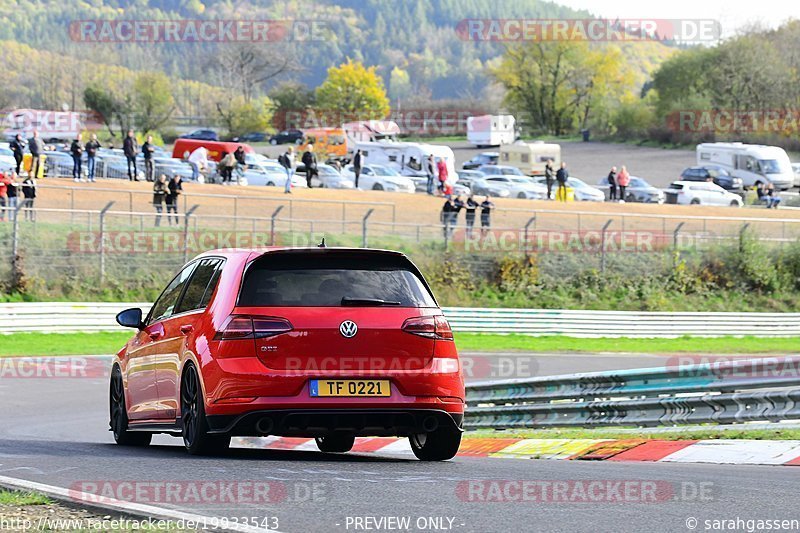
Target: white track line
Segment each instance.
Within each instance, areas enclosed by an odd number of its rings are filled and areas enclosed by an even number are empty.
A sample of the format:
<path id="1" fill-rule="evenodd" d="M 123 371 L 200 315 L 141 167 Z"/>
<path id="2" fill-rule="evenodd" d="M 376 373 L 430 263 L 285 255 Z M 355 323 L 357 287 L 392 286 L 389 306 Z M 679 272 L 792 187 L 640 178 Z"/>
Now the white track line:
<path id="1" fill-rule="evenodd" d="M 98 498 L 97 495 L 21 479 L 4 476 L 0 475 L 0 485 L 10 489 L 35 491 L 70 504 L 113 511 L 140 517 L 175 521 L 179 520 L 190 521 L 200 524 L 214 524 L 220 521 L 210 516 L 199 515 L 171 509 L 124 501 L 106 497 Z M 261 533 L 267 531 L 271 533 L 281 533 L 276 530 L 269 530 L 237 524 L 230 524 L 228 528 L 218 530 L 248 533 Z"/>

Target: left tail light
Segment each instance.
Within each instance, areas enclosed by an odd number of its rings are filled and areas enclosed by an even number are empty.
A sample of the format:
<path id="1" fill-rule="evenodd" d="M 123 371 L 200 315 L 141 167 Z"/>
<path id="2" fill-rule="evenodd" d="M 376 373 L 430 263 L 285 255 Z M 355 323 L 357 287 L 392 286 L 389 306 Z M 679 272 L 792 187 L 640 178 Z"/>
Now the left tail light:
<path id="1" fill-rule="evenodd" d="M 270 337 L 291 331 L 293 328 L 291 324 L 288 320 L 277 317 L 245 316 L 241 315 L 235 315 L 229 317 L 220 329 L 215 335 L 214 340 L 221 340 L 257 339 Z"/>
<path id="2" fill-rule="evenodd" d="M 402 327 L 403 331 L 409 333 L 428 338 L 439 340 L 453 340 L 453 335 L 452 330 L 448 322 L 443 315 L 436 315 L 432 316 L 425 316 L 410 318 L 405 321 Z"/>

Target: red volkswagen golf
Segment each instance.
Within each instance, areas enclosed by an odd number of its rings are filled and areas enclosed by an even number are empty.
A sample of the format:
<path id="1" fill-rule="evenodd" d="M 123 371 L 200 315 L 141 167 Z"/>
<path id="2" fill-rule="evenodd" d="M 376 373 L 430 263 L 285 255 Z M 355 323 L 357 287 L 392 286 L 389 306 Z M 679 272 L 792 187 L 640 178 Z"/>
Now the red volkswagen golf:
<path id="1" fill-rule="evenodd" d="M 202 254 L 182 268 L 144 317 L 140 308 L 124 310 L 116 317 L 119 324 L 139 330 L 114 359 L 110 387 L 110 426 L 117 444 L 148 445 L 153 433 L 181 434 L 189 454 L 215 453 L 228 448 L 232 436 L 295 436 L 315 438 L 320 451 L 345 452 L 352 448 L 355 436 L 408 436 L 415 455 L 421 460 L 445 460 L 454 457 L 460 444 L 464 409 L 464 386 L 452 332 L 419 270 L 401 253 L 379 250 L 330 248 L 212 251 Z"/>

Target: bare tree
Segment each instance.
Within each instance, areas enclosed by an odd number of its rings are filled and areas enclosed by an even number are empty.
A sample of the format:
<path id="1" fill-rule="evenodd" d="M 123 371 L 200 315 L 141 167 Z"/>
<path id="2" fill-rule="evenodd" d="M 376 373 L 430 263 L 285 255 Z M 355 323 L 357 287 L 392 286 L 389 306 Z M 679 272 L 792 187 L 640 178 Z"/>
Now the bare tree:
<path id="1" fill-rule="evenodd" d="M 300 67 L 295 58 L 291 53 L 278 47 L 255 43 L 237 43 L 220 45 L 217 50 L 209 65 L 218 83 L 229 90 L 234 91 L 248 103 L 261 92 L 267 82 L 283 74 L 299 71 Z"/>

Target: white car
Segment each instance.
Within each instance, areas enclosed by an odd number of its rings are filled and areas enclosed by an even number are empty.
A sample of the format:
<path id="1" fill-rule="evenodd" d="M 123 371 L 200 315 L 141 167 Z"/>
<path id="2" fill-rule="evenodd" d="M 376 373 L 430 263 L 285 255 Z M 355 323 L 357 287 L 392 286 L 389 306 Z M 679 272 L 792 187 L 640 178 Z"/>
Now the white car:
<path id="1" fill-rule="evenodd" d="M 581 179 L 574 177 L 569 177 L 567 180 L 568 187 L 572 188 L 574 195 L 575 201 L 588 201 L 605 202 L 605 193 L 601 190 L 595 187 L 589 185 Z M 535 181 L 546 186 L 546 180 L 545 176 L 535 177 Z M 558 183 L 554 180 L 552 194 L 555 198 Z"/>
<path id="2" fill-rule="evenodd" d="M 13 156 L 13 152 L 8 148 L 2 147 L 0 150 L 0 171 L 8 171 L 16 168 L 16 161 Z"/>
<path id="3" fill-rule="evenodd" d="M 544 199 L 547 195 L 547 191 L 546 186 L 537 183 L 531 178 L 507 174 L 508 175 L 490 175 L 482 180 L 475 180 L 488 184 L 487 188 L 498 187 L 508 190 L 508 197 L 520 199 Z M 473 182 L 472 190 L 477 194 L 487 194 L 476 190 L 476 183 Z M 479 185 L 478 189 L 483 189 Z"/>
<path id="4" fill-rule="evenodd" d="M 800 186 L 800 163 L 792 163 L 791 165 L 794 176 L 794 185 L 796 186 Z"/>
<path id="5" fill-rule="evenodd" d="M 312 187 L 319 187 L 335 189 L 351 189 L 355 188 L 353 180 L 348 177 L 343 176 L 337 169 L 330 165 L 324 164 L 318 164 L 317 168 L 318 174 L 318 178 L 312 178 Z M 299 164 L 295 172 L 306 182 L 305 173 L 305 165 Z"/>
<path id="6" fill-rule="evenodd" d="M 363 190 L 388 191 L 395 192 L 414 193 L 416 189 L 414 182 L 409 177 L 401 176 L 398 171 L 392 168 L 381 165 L 364 165 L 359 178 L 358 189 Z M 355 181 L 355 173 L 352 165 L 348 165 L 341 174 L 346 177 Z"/>
<path id="7" fill-rule="evenodd" d="M 248 185 L 259 186 L 271 186 L 283 188 L 286 182 L 286 170 L 277 162 L 270 160 L 251 159 L 247 164 L 247 169 L 243 173 Z M 292 178 L 292 186 L 302 188 L 307 187 L 305 177 L 295 173 Z"/>
<path id="8" fill-rule="evenodd" d="M 667 203 L 690 205 L 713 205 L 722 206 L 741 207 L 743 204 L 742 198 L 738 195 L 734 194 L 711 182 L 676 181 L 672 183 L 666 191 Z"/>

